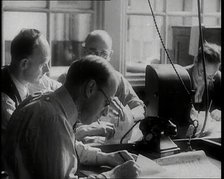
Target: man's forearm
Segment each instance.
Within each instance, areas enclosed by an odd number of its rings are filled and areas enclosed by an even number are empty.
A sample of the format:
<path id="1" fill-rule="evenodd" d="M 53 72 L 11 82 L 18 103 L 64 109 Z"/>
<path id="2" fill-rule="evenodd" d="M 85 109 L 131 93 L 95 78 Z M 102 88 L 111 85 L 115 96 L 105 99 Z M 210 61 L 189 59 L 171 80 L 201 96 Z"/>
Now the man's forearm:
<path id="1" fill-rule="evenodd" d="M 76 131 L 76 139 L 78 140 L 82 140 L 84 137 L 89 136 L 101 136 L 104 131 L 99 128 L 95 126 L 93 125 L 95 124 L 91 124 L 89 125 L 83 125 L 77 128 Z"/>

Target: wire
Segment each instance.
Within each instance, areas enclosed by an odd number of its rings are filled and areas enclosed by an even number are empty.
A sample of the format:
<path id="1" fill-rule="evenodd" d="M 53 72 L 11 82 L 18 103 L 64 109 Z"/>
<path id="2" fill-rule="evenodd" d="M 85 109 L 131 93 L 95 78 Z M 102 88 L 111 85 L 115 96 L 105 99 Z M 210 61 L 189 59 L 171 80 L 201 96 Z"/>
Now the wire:
<path id="1" fill-rule="evenodd" d="M 141 119 L 142 120 L 135 121 L 135 123 L 123 136 L 120 141 L 120 143 L 121 145 L 124 139 L 133 128 L 141 121 L 143 120 Z"/>
<path id="2" fill-rule="evenodd" d="M 160 39 L 162 45 L 169 60 L 174 70 L 182 84 L 185 90 L 190 97 L 191 101 L 191 105 L 192 103 L 192 97 L 190 93 L 182 79 L 179 75 L 169 55 L 169 53 L 168 53 L 163 41 L 163 40 L 159 31 L 156 20 L 155 21 L 155 16 L 151 5 L 150 0 L 148 0 L 148 2 L 152 15 L 155 26 Z"/>
<path id="3" fill-rule="evenodd" d="M 207 122 L 208 112 L 208 90 L 207 79 L 206 74 L 205 59 L 204 53 L 203 42 L 204 41 L 203 36 L 201 24 L 201 20 L 200 5 L 200 0 L 198 0 L 198 11 L 199 27 L 200 43 L 201 50 L 202 56 L 203 71 L 204 75 L 205 89 L 205 108 L 206 106 L 205 111 L 205 118 L 202 129 L 201 130 L 199 134 L 199 137 L 202 136 L 205 126 Z"/>

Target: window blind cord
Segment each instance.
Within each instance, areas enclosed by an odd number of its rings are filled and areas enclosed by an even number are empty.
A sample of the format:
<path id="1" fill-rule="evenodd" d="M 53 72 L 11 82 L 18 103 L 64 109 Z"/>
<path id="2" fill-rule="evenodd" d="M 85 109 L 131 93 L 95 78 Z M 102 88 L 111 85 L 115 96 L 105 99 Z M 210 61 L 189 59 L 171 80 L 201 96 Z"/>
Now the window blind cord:
<path id="1" fill-rule="evenodd" d="M 208 97 L 209 99 L 208 92 L 208 88 L 206 75 L 205 58 L 204 54 L 203 41 L 204 41 L 203 36 L 201 24 L 201 19 L 200 4 L 200 0 L 197 1 L 198 7 L 198 14 L 199 30 L 200 44 L 202 56 L 203 72 L 204 79 L 205 85 L 205 95 L 206 93 L 205 98 L 205 117 L 204 121 L 203 126 L 199 134 L 199 136 L 200 138 L 203 134 L 203 132 L 205 128 L 207 122 L 208 112 Z"/>

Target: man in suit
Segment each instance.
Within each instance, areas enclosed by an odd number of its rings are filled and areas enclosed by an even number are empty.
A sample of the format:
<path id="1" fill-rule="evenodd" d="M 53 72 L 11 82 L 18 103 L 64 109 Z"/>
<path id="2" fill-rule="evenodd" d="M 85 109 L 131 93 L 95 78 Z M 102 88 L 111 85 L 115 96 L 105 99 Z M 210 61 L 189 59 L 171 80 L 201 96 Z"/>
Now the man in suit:
<path id="1" fill-rule="evenodd" d="M 22 29 L 19 33 L 12 41 L 11 46 L 11 62 L 9 66 L 6 66 L 1 69 L 1 104 L 2 108 L 1 115 L 2 142 L 4 142 L 4 134 L 8 124 L 9 119 L 14 111 L 19 105 L 28 95 L 28 84 L 38 82 L 45 74 L 49 72 L 49 68 L 48 64 L 51 56 L 50 49 L 49 45 L 46 39 L 38 30 L 34 29 Z"/>

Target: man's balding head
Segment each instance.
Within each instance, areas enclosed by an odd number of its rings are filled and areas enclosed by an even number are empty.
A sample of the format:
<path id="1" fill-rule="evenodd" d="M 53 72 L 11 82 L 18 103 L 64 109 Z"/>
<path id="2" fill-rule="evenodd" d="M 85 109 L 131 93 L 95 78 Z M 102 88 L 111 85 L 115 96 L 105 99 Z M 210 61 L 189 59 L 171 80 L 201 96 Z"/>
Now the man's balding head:
<path id="1" fill-rule="evenodd" d="M 85 124 L 89 124 L 97 120 L 108 107 L 112 101 L 118 87 L 118 80 L 115 74 L 114 69 L 109 62 L 108 62 L 101 57 L 94 55 L 90 55 L 83 57 L 79 60 L 73 62 L 69 68 L 64 85 L 70 94 L 77 106 L 79 111 L 79 115 L 81 122 Z"/>
<path id="2" fill-rule="evenodd" d="M 84 55 L 94 54 L 95 55 L 100 56 L 107 60 L 110 60 L 112 53 L 112 40 L 110 36 L 106 31 L 102 30 L 94 30 L 89 34 L 85 40 L 84 53 Z"/>

